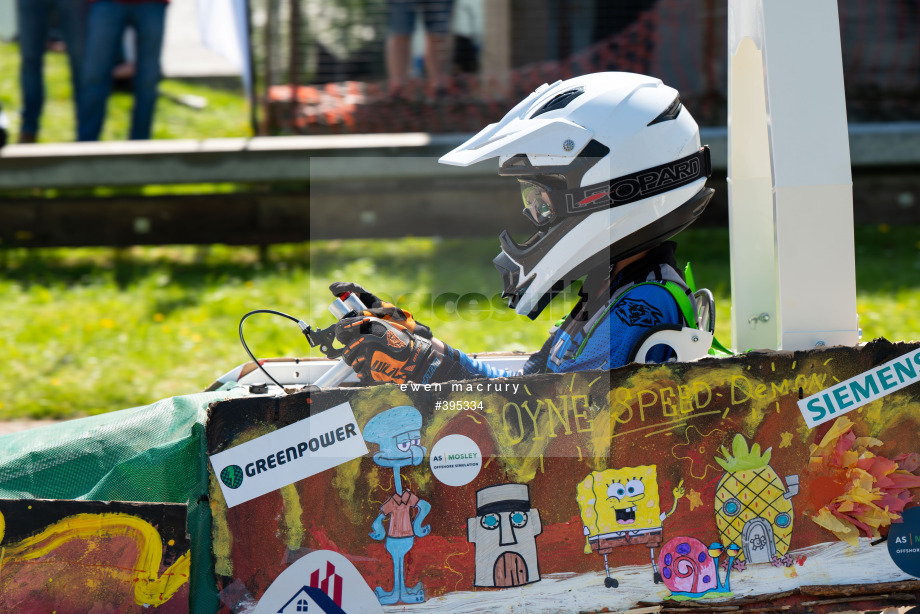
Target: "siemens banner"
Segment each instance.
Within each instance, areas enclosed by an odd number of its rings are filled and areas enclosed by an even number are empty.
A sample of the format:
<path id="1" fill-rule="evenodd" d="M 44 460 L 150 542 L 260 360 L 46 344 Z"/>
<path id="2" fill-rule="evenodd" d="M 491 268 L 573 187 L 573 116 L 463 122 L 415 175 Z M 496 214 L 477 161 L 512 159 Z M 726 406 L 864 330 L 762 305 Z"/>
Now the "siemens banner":
<path id="1" fill-rule="evenodd" d="M 815 394 L 798 401 L 799 408 L 810 429 L 912 384 L 920 381 L 920 350 L 916 350 L 905 355 L 881 365 Z"/>

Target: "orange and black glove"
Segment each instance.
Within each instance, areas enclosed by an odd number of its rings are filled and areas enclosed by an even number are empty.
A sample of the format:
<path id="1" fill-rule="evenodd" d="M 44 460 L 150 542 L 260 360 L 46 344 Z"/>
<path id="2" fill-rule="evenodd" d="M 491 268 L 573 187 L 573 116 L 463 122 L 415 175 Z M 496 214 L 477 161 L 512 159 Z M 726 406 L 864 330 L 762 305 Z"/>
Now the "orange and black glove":
<path id="1" fill-rule="evenodd" d="M 429 327 L 416 321 L 410 313 L 388 302 L 382 300 L 359 285 L 351 282 L 334 282 L 329 287 L 332 294 L 338 297 L 345 293 L 355 293 L 367 309 L 359 313 L 355 313 L 356 316 L 364 316 L 376 318 L 395 323 L 406 329 L 411 333 L 426 339 L 432 339 L 432 333 Z"/>
<path id="2" fill-rule="evenodd" d="M 429 383 L 441 363 L 440 354 L 434 350 L 429 340 L 413 334 L 402 325 L 377 318 L 360 316 L 343 318 L 336 325 L 335 331 L 336 339 L 346 346 L 342 357 L 355 371 L 360 381 L 364 383 L 377 382 L 392 382 L 401 384 L 407 381 Z"/>
<path id="3" fill-rule="evenodd" d="M 439 341 L 437 348 L 427 339 L 412 333 L 400 324 L 371 317 L 350 317 L 341 319 L 336 325 L 335 336 L 346 347 L 342 357 L 354 370 L 362 383 L 381 382 L 393 382 L 399 384 L 410 382 L 425 384 L 482 377 L 485 375 L 472 370 L 463 362 L 464 354 Z"/>

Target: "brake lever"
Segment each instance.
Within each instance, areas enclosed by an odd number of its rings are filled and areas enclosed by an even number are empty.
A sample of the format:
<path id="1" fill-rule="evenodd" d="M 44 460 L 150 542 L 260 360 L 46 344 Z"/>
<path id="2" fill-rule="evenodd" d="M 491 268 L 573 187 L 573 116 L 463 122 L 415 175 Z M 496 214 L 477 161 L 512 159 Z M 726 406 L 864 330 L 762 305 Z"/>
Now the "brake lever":
<path id="1" fill-rule="evenodd" d="M 344 354 L 345 348 L 333 348 L 334 334 L 334 326 L 327 329 L 315 330 L 308 326 L 303 329 L 312 347 L 319 346 L 321 351 L 329 358 L 337 358 Z M 366 309 L 358 296 L 350 291 L 339 295 L 329 307 L 331 313 L 340 320 L 352 312 L 360 313 Z M 351 367 L 342 359 L 312 383 L 322 389 L 338 386 L 346 377 L 355 374 Z M 307 334 L 307 329 L 310 329 L 310 334 Z"/>
<path id="2" fill-rule="evenodd" d="M 341 357 L 345 351 L 345 346 L 338 348 L 334 347 L 335 337 L 335 324 L 325 329 L 315 329 L 308 325 L 303 332 L 312 348 L 319 347 L 321 353 L 330 359 L 335 359 Z"/>

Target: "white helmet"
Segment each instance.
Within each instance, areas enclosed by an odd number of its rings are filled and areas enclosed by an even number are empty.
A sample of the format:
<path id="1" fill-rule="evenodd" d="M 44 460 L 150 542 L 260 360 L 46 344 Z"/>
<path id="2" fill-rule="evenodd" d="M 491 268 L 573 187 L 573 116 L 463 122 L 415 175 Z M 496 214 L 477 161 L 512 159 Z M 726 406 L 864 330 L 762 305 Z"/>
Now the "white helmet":
<path id="1" fill-rule="evenodd" d="M 493 261 L 503 276 L 503 295 L 517 312 L 535 319 L 554 296 L 595 267 L 606 265 L 662 243 L 698 218 L 714 192 L 704 184 L 711 171 L 708 148 L 700 146 L 698 125 L 681 105 L 677 91 L 652 77 L 629 73 L 609 72 L 586 75 L 540 87 L 499 120 L 438 160 L 444 164 L 466 166 L 499 156 L 499 175 L 516 177 L 521 185 L 527 217 L 537 226 L 538 232 L 520 245 L 505 231 L 499 236 L 503 252 Z"/>

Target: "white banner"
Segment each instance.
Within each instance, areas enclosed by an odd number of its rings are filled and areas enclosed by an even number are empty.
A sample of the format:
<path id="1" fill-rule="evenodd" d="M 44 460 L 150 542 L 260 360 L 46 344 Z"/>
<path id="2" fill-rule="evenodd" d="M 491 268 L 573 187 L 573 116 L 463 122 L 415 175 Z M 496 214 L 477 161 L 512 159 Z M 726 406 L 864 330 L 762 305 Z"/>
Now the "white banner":
<path id="1" fill-rule="evenodd" d="M 905 355 L 881 365 L 820 392 L 798 401 L 798 405 L 809 429 L 817 426 L 912 384 L 920 381 L 920 350 L 916 350 Z"/>
<path id="2" fill-rule="evenodd" d="M 230 62 L 240 72 L 247 95 L 251 95 L 253 78 L 250 68 L 250 44 L 247 23 L 248 0 L 198 0 L 198 16 L 202 43 Z"/>
<path id="3" fill-rule="evenodd" d="M 347 402 L 258 438 L 211 456 L 211 466 L 218 479 L 228 507 L 232 507 L 367 454 L 368 450 L 350 405 Z"/>

